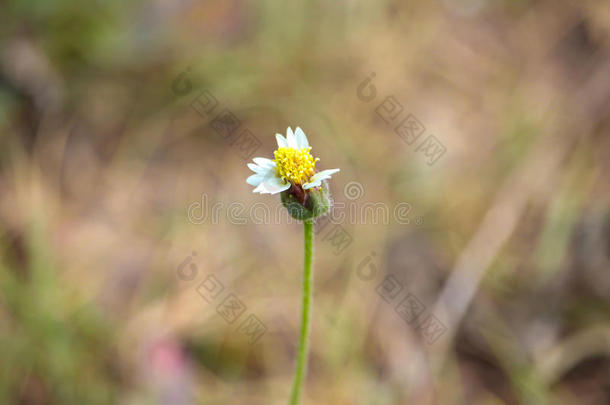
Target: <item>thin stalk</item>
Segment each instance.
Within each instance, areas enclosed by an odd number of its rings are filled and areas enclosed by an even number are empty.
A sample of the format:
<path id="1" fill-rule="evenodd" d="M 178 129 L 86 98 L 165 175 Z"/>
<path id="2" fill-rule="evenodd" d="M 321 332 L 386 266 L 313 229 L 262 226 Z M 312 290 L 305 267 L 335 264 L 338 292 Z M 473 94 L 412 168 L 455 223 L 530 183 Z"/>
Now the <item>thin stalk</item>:
<path id="1" fill-rule="evenodd" d="M 304 257 L 303 280 L 303 294 L 300 333 L 296 367 L 291 394 L 290 405 L 298 405 L 300 401 L 303 380 L 306 375 L 310 328 L 310 315 L 313 298 L 313 290 L 312 286 L 313 274 L 313 268 L 312 264 L 313 254 L 313 221 L 310 219 L 303 222 L 304 230 Z"/>

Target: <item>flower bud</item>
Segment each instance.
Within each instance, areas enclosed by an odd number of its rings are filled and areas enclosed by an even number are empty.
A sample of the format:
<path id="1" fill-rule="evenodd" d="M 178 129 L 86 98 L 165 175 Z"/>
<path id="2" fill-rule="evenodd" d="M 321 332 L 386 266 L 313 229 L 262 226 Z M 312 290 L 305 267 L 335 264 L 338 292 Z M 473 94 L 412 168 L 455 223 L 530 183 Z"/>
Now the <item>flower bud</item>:
<path id="1" fill-rule="evenodd" d="M 313 219 L 327 213 L 331 205 L 331 201 L 328 188 L 327 182 L 323 181 L 320 187 L 316 187 L 306 190 L 294 185 L 281 193 L 281 199 L 282 203 L 292 217 L 299 220 Z"/>

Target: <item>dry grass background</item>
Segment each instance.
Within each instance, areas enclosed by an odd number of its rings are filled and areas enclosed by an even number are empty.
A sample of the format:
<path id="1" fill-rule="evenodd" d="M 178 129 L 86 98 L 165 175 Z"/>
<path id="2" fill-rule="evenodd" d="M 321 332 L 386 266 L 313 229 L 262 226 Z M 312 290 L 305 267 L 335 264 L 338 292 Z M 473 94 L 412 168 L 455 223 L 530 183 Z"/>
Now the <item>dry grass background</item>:
<path id="1" fill-rule="evenodd" d="M 304 404 L 610 404 L 610 136 L 610 3 L 602 1 L 503 0 L 336 2 L 216 1 L 95 2 L 87 5 L 60 0 L 45 3 L 8 0 L 0 11 L 0 222 L 2 257 L 0 275 L 0 402 L 26 404 L 114 403 L 284 404 L 289 393 L 299 321 L 302 234 L 297 223 L 236 223 L 225 216 L 231 203 L 277 207 L 279 197 L 252 195 L 243 156 L 191 108 L 191 101 L 205 88 L 262 142 L 254 156 L 269 156 L 274 148 L 274 134 L 299 124 L 307 133 L 321 168 L 342 168 L 330 185 L 335 200 L 361 208 L 369 203 L 410 204 L 409 223 L 374 224 L 346 220 L 341 224 L 353 242 L 339 254 L 321 229 L 316 242 L 315 299 L 310 366 Z M 417 118 L 448 150 L 433 166 L 374 113 L 377 105 L 391 94 Z M 427 344 L 420 330 L 405 322 L 375 289 L 390 274 L 413 294 L 448 328 L 434 344 Z M 252 346 L 236 324 L 228 324 L 196 289 L 211 274 L 244 303 L 267 327 L 266 333 Z M 219 220 L 189 221 L 187 210 L 204 196 L 222 210 Z M 374 71 L 375 101 L 365 102 L 356 96 L 359 84 Z M 195 279 L 181 280 L 177 267 L 190 257 Z M 370 282 L 357 277 L 357 270 L 370 264 L 379 270 Z M 345 188 L 359 184 L 363 195 L 352 200 Z M 192 86 L 184 95 L 171 90 L 176 84 Z"/>

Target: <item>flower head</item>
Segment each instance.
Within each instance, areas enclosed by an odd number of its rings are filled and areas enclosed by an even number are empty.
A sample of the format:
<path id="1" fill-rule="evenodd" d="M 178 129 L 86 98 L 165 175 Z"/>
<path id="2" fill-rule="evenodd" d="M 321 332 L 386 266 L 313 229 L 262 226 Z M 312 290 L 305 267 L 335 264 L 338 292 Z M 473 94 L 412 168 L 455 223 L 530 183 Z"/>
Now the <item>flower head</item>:
<path id="1" fill-rule="evenodd" d="M 329 178 L 341 169 L 324 170 L 316 173 L 315 167 L 318 160 L 311 155 L 311 149 L 306 136 L 302 129 L 298 126 L 294 132 L 288 126 L 286 138 L 280 134 L 276 135 L 278 148 L 274 153 L 274 160 L 258 157 L 253 159 L 254 163 L 248 163 L 248 167 L 256 173 L 247 178 L 247 183 L 256 187 L 252 192 L 264 194 L 275 194 L 290 189 L 296 194 L 305 196 L 306 190 L 321 187 L 323 181 Z M 299 199 L 303 203 L 304 197 Z"/>

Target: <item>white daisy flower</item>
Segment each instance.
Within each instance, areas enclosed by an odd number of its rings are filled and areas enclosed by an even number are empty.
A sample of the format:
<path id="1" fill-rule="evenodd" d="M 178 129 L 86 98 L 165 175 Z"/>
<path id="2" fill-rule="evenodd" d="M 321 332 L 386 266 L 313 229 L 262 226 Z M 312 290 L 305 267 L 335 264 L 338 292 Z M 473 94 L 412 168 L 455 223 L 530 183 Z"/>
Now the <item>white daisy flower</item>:
<path id="1" fill-rule="evenodd" d="M 248 163 L 248 167 L 256 174 L 249 176 L 246 182 L 256 188 L 252 192 L 264 194 L 275 194 L 287 190 L 293 185 L 305 190 L 321 186 L 323 180 L 331 179 L 331 175 L 341 170 L 335 169 L 324 170 L 316 173 L 315 164 L 320 159 L 312 157 L 310 148 L 306 135 L 299 126 L 294 131 L 288 126 L 286 138 L 280 134 L 276 134 L 278 148 L 274 153 L 274 160 L 258 157 L 253 159 L 254 163 Z"/>

